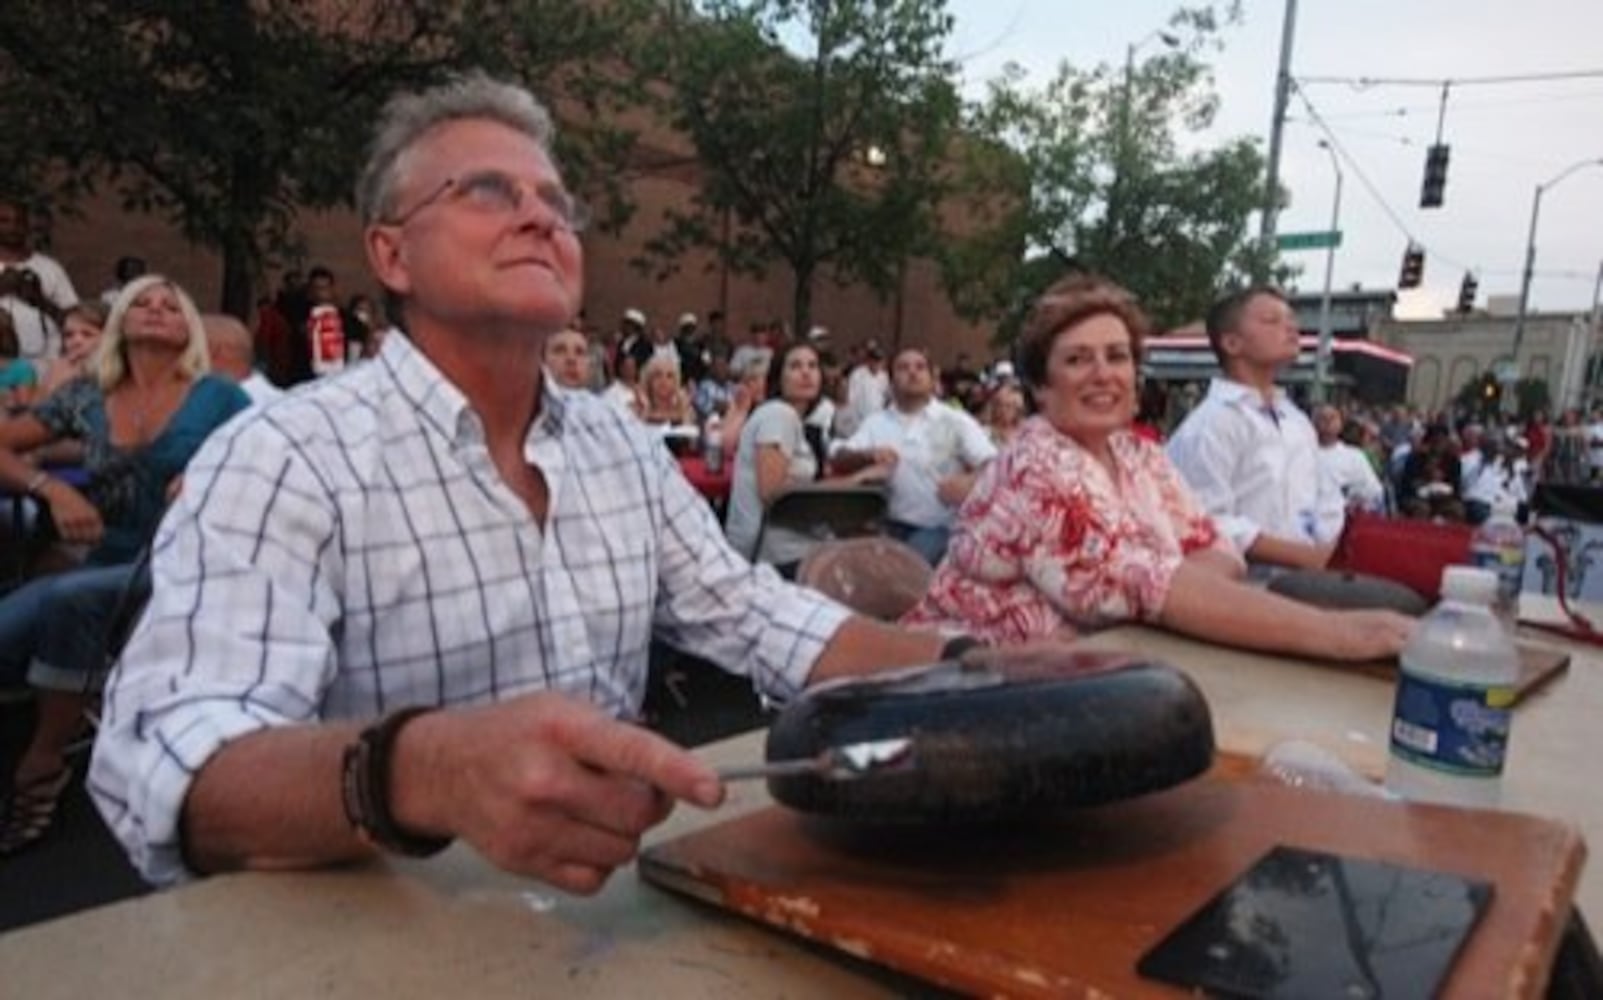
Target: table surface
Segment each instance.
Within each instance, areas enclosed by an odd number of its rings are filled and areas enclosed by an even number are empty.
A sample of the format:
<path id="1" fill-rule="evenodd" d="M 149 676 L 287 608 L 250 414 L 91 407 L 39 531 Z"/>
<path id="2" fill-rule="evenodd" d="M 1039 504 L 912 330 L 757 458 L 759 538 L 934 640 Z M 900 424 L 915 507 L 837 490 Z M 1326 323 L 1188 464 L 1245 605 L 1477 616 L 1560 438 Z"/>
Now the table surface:
<path id="1" fill-rule="evenodd" d="M 597 897 L 582 900 L 497 872 L 461 846 L 430 862 L 388 861 L 334 872 L 229 875 L 0 935 L 0 983 L 25 996 L 156 995 L 173 998 L 260 995 L 370 996 L 519 995 L 558 988 L 588 996 L 714 997 L 783 994 L 798 997 L 895 996 L 906 989 L 869 968 L 642 884 L 633 870 L 620 871 Z M 1164 659 L 1190 672 L 1210 699 L 1221 748 L 1255 754 L 1283 738 L 1312 738 L 1371 774 L 1383 769 L 1392 691 L 1387 681 L 1341 669 L 1220 649 L 1146 629 L 1130 628 L 1097 635 L 1087 644 Z M 1577 644 L 1569 674 L 1535 694 L 1517 712 L 1504 795 L 1505 807 L 1568 820 L 1592 841 L 1603 836 L 1603 800 L 1588 769 L 1603 750 L 1603 652 Z M 683 807 L 647 839 L 655 842 L 763 807 L 769 803 L 760 782 L 732 786 L 731 802 L 710 814 Z M 761 734 L 748 734 L 703 749 L 714 762 L 749 761 L 761 754 Z M 1603 874 L 1584 870 L 1576 902 L 1595 919 L 1603 910 Z"/>

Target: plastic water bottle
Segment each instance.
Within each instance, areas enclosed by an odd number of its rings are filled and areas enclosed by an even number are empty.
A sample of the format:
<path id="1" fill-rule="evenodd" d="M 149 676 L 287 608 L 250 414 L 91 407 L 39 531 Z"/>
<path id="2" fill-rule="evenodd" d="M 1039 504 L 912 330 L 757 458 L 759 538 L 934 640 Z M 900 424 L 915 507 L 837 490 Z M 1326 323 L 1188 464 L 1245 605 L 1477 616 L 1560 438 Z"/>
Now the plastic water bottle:
<path id="1" fill-rule="evenodd" d="M 715 412 L 707 418 L 703 436 L 703 455 L 705 465 L 709 473 L 719 474 L 722 470 L 724 460 L 721 417 Z"/>
<path id="2" fill-rule="evenodd" d="M 1493 611 L 1507 628 L 1513 628 L 1517 621 L 1518 603 L 1524 571 L 1525 545 L 1524 531 L 1516 520 L 1516 506 L 1512 499 L 1504 497 L 1497 500 L 1488 519 L 1476 531 L 1471 541 L 1471 565 L 1494 572 L 1498 582 Z"/>
<path id="3" fill-rule="evenodd" d="M 1492 612 L 1500 581 L 1491 571 L 1454 565 L 1444 571 L 1441 603 L 1423 619 L 1401 657 L 1401 668 L 1391 728 L 1387 788 L 1405 798 L 1469 806 L 1496 806 L 1500 796 L 1500 781 L 1511 730 L 1514 689 L 1519 670 L 1519 656 L 1509 635 Z"/>

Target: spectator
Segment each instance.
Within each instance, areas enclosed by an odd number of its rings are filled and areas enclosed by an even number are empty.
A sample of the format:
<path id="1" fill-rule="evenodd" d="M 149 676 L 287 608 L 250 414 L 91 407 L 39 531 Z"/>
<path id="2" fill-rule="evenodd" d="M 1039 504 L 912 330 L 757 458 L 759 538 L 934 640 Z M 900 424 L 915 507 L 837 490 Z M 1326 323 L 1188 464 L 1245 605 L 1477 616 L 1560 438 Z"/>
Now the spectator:
<path id="1" fill-rule="evenodd" d="M 317 377 L 342 372 L 352 357 L 360 357 L 368 331 L 356 318 L 339 306 L 336 282 L 332 271 L 322 266 L 314 266 L 308 273 L 308 298 L 310 305 L 303 334 L 307 342 L 312 373 Z"/>
<path id="2" fill-rule="evenodd" d="M 1369 459 L 1358 448 L 1342 440 L 1343 420 L 1341 412 L 1332 405 L 1320 405 L 1314 412 L 1314 421 L 1319 447 L 1318 457 L 1324 473 L 1333 479 L 1340 491 L 1348 508 L 1376 512 L 1384 511 L 1386 503 L 1385 490 Z"/>
<path id="3" fill-rule="evenodd" d="M 826 480 L 820 478 L 824 468 L 824 440 L 815 427 L 809 435 L 806 419 L 820 397 L 821 383 L 817 351 L 806 342 L 793 344 L 779 351 L 768 373 L 767 398 L 744 422 L 736 449 L 727 522 L 728 539 L 738 552 L 754 560 L 773 564 L 785 575 L 793 575 L 799 560 L 816 544 L 817 538 L 781 527 L 764 530 L 765 511 L 782 492 L 806 488 L 819 481 L 836 484 L 859 483 L 883 477 L 888 470 L 871 464 L 853 475 Z"/>
<path id="4" fill-rule="evenodd" d="M 1483 445 L 1484 434 L 1481 425 L 1476 423 L 1470 423 L 1463 426 L 1460 431 L 1459 461 L 1460 467 L 1460 491 L 1466 495 L 1470 488 L 1478 477 L 1485 460 Z M 1407 463 L 1405 458 L 1404 465 L 1405 469 Z"/>
<path id="5" fill-rule="evenodd" d="M 587 337 L 580 331 L 570 327 L 553 334 L 546 339 L 544 349 L 544 364 L 550 376 L 560 388 L 580 392 L 589 392 L 591 383 L 591 354 Z"/>
<path id="6" fill-rule="evenodd" d="M 53 359 L 60 354 L 60 322 L 65 311 L 78 304 L 78 297 L 64 269 L 52 257 L 31 248 L 30 215 L 25 203 L 0 194 L 0 312 L 9 315 L 19 346 L 19 356 L 31 363 Z"/>
<path id="7" fill-rule="evenodd" d="M 97 302 L 83 302 L 64 313 L 62 324 L 62 354 L 46 368 L 40 381 L 38 394 L 41 398 L 50 395 L 72 380 L 86 374 L 89 360 L 101 339 L 107 316 L 106 310 Z"/>
<path id="8" fill-rule="evenodd" d="M 1434 423 L 1427 426 L 1419 444 L 1413 448 L 1405 461 L 1398 495 L 1401 512 L 1409 517 L 1438 518 L 1457 521 L 1463 519 L 1462 496 L 1463 473 L 1450 432 L 1443 424 Z"/>
<path id="9" fill-rule="evenodd" d="M 614 380 L 602 394 L 602 398 L 619 412 L 638 418 L 644 414 L 643 388 L 638 377 L 638 370 L 634 357 L 625 351 L 619 354 L 615 367 Z"/>
<path id="10" fill-rule="evenodd" d="M 921 348 L 906 348 L 897 353 L 892 364 L 892 406 L 870 415 L 835 455 L 835 468 L 843 474 L 876 464 L 890 471 L 886 487 L 888 503 L 886 533 L 916 549 L 933 567 L 946 553 L 954 511 L 970 493 L 979 470 L 996 456 L 996 449 L 978 422 L 966 412 L 934 401 L 935 382 L 928 356 Z"/>
<path id="11" fill-rule="evenodd" d="M 1518 511 L 1526 505 L 1529 499 L 1529 484 L 1530 467 L 1525 455 L 1527 443 L 1523 438 L 1507 438 L 1501 445 L 1489 448 L 1486 460 L 1463 495 L 1464 520 L 1471 525 L 1483 524 L 1495 509 L 1506 504 L 1511 510 Z"/>
<path id="12" fill-rule="evenodd" d="M 20 357 L 20 346 L 11 317 L 7 314 L 0 312 L 0 410 L 9 411 L 20 408 L 31 402 L 39 379 L 38 372 L 32 363 Z"/>
<path id="13" fill-rule="evenodd" d="M 1290 305 L 1277 290 L 1256 286 L 1223 298 L 1210 310 L 1205 326 L 1223 374 L 1212 380 L 1206 397 L 1176 430 L 1168 446 L 1169 456 L 1221 531 L 1251 563 L 1321 569 L 1328 560 L 1343 526 L 1344 508 L 1340 492 L 1319 466 L 1317 435 L 1308 419 L 1273 382 L 1279 370 L 1297 359 L 1300 334 Z"/>
<path id="14" fill-rule="evenodd" d="M 122 256 L 115 263 L 113 276 L 115 281 L 101 293 L 101 303 L 105 312 L 109 312 L 116 299 L 128 283 L 146 274 L 148 269 L 144 259 L 136 256 Z"/>
<path id="15" fill-rule="evenodd" d="M 152 599 L 110 681 L 90 779 L 93 796 L 147 877 L 158 882 L 235 867 L 312 867 L 369 856 L 376 850 L 431 854 L 460 836 L 496 865 L 578 892 L 594 892 L 678 799 L 712 807 L 724 796 L 716 774 L 692 754 L 623 721 L 640 710 L 651 635 L 709 658 L 782 698 L 817 680 L 937 659 L 942 639 L 868 622 L 742 561 L 725 544 L 712 513 L 649 432 L 588 396 L 544 393 L 539 364 L 544 337 L 572 323 L 582 292 L 581 220 L 549 155 L 549 117 L 525 91 L 475 75 L 392 101 L 383 114 L 357 194 L 367 256 L 406 330 L 373 363 L 310 387 L 225 429 L 197 455 L 155 549 Z M 506 274 L 509 258 L 533 262 Z"/>
<path id="16" fill-rule="evenodd" d="M 744 426 L 753 411 L 767 399 L 769 361 L 757 356 L 750 361 L 732 390 L 730 401 L 722 423 L 723 453 L 728 456 L 735 456 Z"/>
<path id="17" fill-rule="evenodd" d="M 689 394 L 681 382 L 681 371 L 677 358 L 667 355 L 654 355 L 646 364 L 642 372 L 642 406 L 641 419 L 647 423 L 676 426 L 693 425 L 697 422 Z"/>
<path id="18" fill-rule="evenodd" d="M 91 546 L 83 569 L 35 580 L 0 600 L 0 683 L 20 684 L 24 677 L 42 690 L 37 730 L 14 775 L 14 790 L 0 814 L 0 854 L 14 852 L 38 840 L 48 830 L 69 777 L 63 751 L 79 733 L 89 675 L 100 668 L 116 596 L 135 578 L 133 568 L 188 460 L 211 432 L 249 404 L 242 390 L 209 373 L 205 338 L 198 313 L 186 293 L 161 276 L 150 275 L 131 281 L 114 307 L 90 367 L 90 377 L 73 381 L 20 417 L 0 425 L 0 484 L 41 500 L 65 541 Z M 23 462 L 16 453 L 69 437 L 82 440 L 90 484 L 82 491 Z"/>
<path id="19" fill-rule="evenodd" d="M 1409 637 L 1411 621 L 1387 612 L 1327 613 L 1237 581 L 1244 564 L 1158 447 L 1137 437 L 1128 429 L 1136 406 L 1135 379 L 1148 322 L 1123 289 L 1095 276 L 1077 275 L 1057 283 L 1036 303 L 1020 337 L 1020 370 L 1038 408 L 1006 450 L 986 468 L 961 510 L 950 553 L 906 623 L 961 628 L 999 643 L 1073 633 L 1139 619 L 1212 642 L 1321 657 L 1364 660 L 1395 654 Z"/>
<path id="20" fill-rule="evenodd" d="M 889 378 L 885 366 L 885 355 L 877 340 L 871 339 L 863 347 L 863 361 L 849 372 L 847 383 L 847 403 L 837 414 L 835 425 L 835 435 L 842 438 L 850 438 L 870 415 L 883 409 L 889 403 Z"/>
<path id="21" fill-rule="evenodd" d="M 1015 384 L 1005 384 L 997 387 L 990 395 L 984 407 L 982 420 L 993 443 L 999 449 L 1007 447 L 1023 423 L 1027 408 L 1022 390 Z"/>
<path id="22" fill-rule="evenodd" d="M 201 317 L 206 336 L 209 359 L 212 370 L 237 384 L 255 406 L 265 405 L 283 396 L 283 392 L 255 368 L 251 334 L 240 320 L 227 314 L 207 314 Z"/>
<path id="23" fill-rule="evenodd" d="M 706 376 L 697 382 L 692 401 L 698 419 L 704 422 L 715 413 L 722 415 L 727 410 L 736 384 L 732 379 L 728 355 L 723 353 L 712 353 Z"/>

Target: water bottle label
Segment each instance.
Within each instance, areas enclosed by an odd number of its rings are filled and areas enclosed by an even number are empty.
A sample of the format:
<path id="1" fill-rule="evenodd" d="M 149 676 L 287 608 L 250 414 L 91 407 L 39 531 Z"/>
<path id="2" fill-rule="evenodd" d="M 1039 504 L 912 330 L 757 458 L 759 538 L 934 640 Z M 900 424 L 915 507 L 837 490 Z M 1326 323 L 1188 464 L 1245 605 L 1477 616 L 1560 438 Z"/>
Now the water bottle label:
<path id="1" fill-rule="evenodd" d="M 1510 546 L 1477 546 L 1471 548 L 1470 561 L 1475 567 L 1489 570 L 1498 576 L 1498 601 L 1505 603 L 1516 600 L 1522 585 L 1524 553 L 1523 549 Z"/>
<path id="2" fill-rule="evenodd" d="M 1392 752 L 1405 761 L 1454 775 L 1493 778 L 1502 773 L 1511 724 L 1514 692 L 1511 687 L 1457 684 L 1438 678 L 1404 673 L 1400 676 L 1390 742 Z"/>

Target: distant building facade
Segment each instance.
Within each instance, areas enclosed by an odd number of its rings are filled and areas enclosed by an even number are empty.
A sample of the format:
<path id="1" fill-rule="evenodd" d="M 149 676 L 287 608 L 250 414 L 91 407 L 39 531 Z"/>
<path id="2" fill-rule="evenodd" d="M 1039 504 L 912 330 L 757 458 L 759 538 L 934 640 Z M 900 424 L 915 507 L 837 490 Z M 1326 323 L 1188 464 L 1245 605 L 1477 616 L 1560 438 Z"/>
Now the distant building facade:
<path id="1" fill-rule="evenodd" d="M 1467 315 L 1452 315 L 1436 320 L 1387 320 L 1379 326 L 1378 339 L 1393 348 L 1413 356 L 1414 361 L 1407 389 L 1407 403 L 1429 413 L 1449 407 L 1461 389 L 1509 359 L 1514 342 L 1515 320 L 1513 316 L 1475 313 Z M 1596 351 L 1596 338 L 1585 313 L 1529 314 L 1517 358 L 1519 377 L 1546 380 L 1555 410 L 1587 405 L 1589 359 Z"/>

